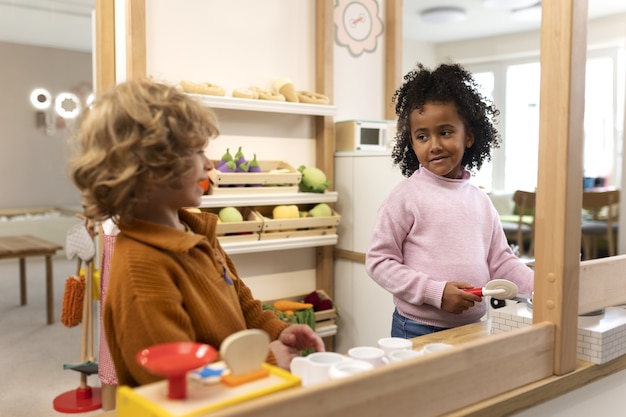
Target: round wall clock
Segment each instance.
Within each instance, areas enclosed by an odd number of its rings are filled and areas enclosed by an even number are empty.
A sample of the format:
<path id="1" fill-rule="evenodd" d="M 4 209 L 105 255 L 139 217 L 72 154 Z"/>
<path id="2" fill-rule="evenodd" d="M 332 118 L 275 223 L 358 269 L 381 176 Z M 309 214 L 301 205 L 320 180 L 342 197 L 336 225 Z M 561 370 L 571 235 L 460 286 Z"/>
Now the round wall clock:
<path id="1" fill-rule="evenodd" d="M 376 50 L 377 38 L 383 33 L 383 24 L 378 15 L 378 5 L 375 0 L 339 0 L 334 11 L 334 20 L 336 28 L 336 43 L 341 46 L 345 46 L 353 56 L 358 57 L 365 51 L 372 52 Z"/>

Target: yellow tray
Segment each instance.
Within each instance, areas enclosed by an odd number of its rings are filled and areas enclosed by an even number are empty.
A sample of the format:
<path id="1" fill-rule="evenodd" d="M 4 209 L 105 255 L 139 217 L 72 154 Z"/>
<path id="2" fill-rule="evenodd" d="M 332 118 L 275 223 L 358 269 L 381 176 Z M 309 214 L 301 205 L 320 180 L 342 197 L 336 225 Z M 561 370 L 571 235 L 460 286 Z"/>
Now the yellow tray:
<path id="1" fill-rule="evenodd" d="M 167 381 L 162 381 L 135 388 L 120 386 L 117 390 L 117 417 L 193 417 L 282 390 L 294 387 L 300 386 L 300 379 L 283 369 L 267 364 L 262 365 L 270 372 L 270 376 L 234 387 L 230 387 L 221 383 L 208 384 L 189 378 L 187 386 L 187 398 L 183 400 L 172 400 L 167 398 Z"/>

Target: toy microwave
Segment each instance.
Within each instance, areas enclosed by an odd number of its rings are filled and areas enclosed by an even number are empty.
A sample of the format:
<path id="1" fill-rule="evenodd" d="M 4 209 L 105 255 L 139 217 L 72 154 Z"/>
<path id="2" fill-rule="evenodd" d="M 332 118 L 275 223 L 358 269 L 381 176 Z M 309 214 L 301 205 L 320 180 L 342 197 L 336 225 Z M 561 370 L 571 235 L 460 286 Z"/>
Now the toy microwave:
<path id="1" fill-rule="evenodd" d="M 376 151 L 386 151 L 391 148 L 391 144 L 395 136 L 396 122 L 387 120 L 377 121 L 355 120 L 347 120 L 335 122 L 335 142 L 337 151 L 361 150 Z"/>

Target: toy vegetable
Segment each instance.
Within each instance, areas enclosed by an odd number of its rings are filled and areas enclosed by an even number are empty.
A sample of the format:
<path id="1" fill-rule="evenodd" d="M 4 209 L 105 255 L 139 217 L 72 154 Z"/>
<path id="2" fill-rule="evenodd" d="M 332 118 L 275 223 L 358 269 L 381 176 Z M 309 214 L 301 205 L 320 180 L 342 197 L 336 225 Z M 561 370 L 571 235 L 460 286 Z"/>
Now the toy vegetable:
<path id="1" fill-rule="evenodd" d="M 298 171 L 302 173 L 302 178 L 300 183 L 299 188 L 301 192 L 310 192 L 323 193 L 330 186 L 330 182 L 328 181 L 326 176 L 323 171 L 317 168 L 313 167 L 308 168 L 303 165 L 298 168 Z"/>
<path id="2" fill-rule="evenodd" d="M 220 160 L 217 165 L 217 169 L 221 170 L 220 167 L 230 161 L 233 161 L 233 158 L 229 151 L 229 148 L 227 148 L 225 153 L 222 156 Z"/>
<path id="3" fill-rule="evenodd" d="M 274 302 L 273 306 L 275 310 L 282 311 L 295 311 L 302 310 L 310 308 L 313 308 L 313 304 L 287 300 L 280 300 L 275 302 Z"/>
<path id="4" fill-rule="evenodd" d="M 297 205 L 280 205 L 273 208 L 273 219 L 277 219 L 299 218 L 300 214 Z"/>

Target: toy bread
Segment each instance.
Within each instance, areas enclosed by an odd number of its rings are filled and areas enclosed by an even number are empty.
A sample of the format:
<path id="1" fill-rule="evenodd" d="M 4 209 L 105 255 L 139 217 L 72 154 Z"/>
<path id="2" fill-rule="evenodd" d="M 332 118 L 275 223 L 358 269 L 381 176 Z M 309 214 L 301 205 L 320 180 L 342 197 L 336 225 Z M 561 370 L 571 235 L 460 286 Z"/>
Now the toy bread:
<path id="1" fill-rule="evenodd" d="M 285 96 L 287 102 L 299 102 L 298 96 L 295 88 L 292 82 L 287 78 L 280 78 L 273 83 L 273 90 Z"/>
<path id="2" fill-rule="evenodd" d="M 277 92 L 269 91 L 256 87 L 251 87 L 250 89 L 258 93 L 259 95 L 259 99 L 267 100 L 280 101 L 286 101 L 285 96 Z"/>
<path id="3" fill-rule="evenodd" d="M 299 101 L 303 103 L 316 104 L 329 104 L 329 98 L 323 94 L 315 93 L 310 92 L 301 90 L 297 92 L 298 97 Z"/>
<path id="4" fill-rule="evenodd" d="M 188 93 L 199 94 L 211 95 L 218 96 L 225 96 L 225 89 L 217 85 L 206 82 L 198 83 L 182 80 L 180 84 L 184 91 Z"/>
<path id="5" fill-rule="evenodd" d="M 234 89 L 231 96 L 239 98 L 258 99 L 259 97 L 259 93 L 253 90 L 249 89 L 241 89 L 243 90 Z"/>

